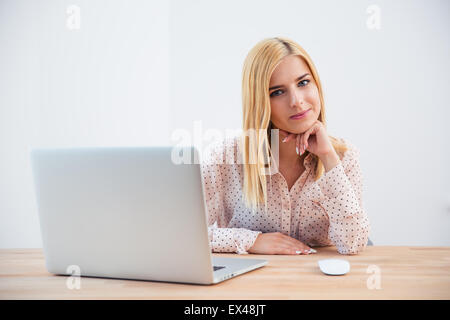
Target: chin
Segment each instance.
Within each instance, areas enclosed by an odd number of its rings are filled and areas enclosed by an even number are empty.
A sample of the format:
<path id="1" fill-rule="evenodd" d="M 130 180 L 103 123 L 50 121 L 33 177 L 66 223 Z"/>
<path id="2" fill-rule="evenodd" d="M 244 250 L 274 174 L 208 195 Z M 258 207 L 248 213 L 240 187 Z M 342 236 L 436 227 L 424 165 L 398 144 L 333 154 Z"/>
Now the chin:
<path id="1" fill-rule="evenodd" d="M 298 134 L 304 133 L 306 131 L 313 125 L 313 121 L 307 120 L 303 121 L 305 122 L 300 123 L 291 129 L 292 129 L 290 132 Z"/>

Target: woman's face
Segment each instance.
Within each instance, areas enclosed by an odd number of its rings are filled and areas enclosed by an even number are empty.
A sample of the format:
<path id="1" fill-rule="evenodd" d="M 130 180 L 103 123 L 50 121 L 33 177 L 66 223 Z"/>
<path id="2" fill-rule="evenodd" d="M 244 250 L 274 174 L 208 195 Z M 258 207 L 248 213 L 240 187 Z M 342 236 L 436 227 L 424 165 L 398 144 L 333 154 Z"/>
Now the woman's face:
<path id="1" fill-rule="evenodd" d="M 302 133 L 309 129 L 318 118 L 321 107 L 318 89 L 307 64 L 300 56 L 294 55 L 289 55 L 281 61 L 272 74 L 269 85 L 269 91 L 271 106 L 271 120 L 275 127 L 293 133 Z M 292 116 L 305 112 L 307 112 L 302 116 L 294 118 Z"/>

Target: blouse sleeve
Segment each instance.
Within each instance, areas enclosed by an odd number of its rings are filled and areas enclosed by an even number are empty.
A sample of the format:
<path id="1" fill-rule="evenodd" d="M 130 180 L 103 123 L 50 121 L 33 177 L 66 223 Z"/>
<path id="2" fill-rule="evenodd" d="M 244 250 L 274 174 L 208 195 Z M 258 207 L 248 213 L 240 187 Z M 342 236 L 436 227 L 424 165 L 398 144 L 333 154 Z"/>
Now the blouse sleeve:
<path id="1" fill-rule="evenodd" d="M 224 164 L 222 156 L 218 153 L 207 152 L 205 157 L 202 161 L 201 166 L 201 173 L 203 182 L 204 194 L 207 212 L 208 228 L 208 235 L 212 252 L 235 252 L 239 254 L 247 254 L 247 252 L 253 245 L 258 235 L 263 232 L 258 231 L 254 231 L 242 228 L 227 228 L 232 217 L 230 213 L 226 212 L 224 203 L 225 185 L 227 182 L 222 179 L 222 171 L 231 164 Z"/>
<path id="2" fill-rule="evenodd" d="M 336 246 L 339 253 L 344 254 L 357 254 L 366 247 L 370 230 L 370 225 L 368 217 L 363 209 L 362 194 L 363 180 L 359 160 L 360 153 L 356 147 L 345 141 L 348 148 L 340 162 L 333 168 L 322 175 L 320 179 L 315 182 L 316 192 L 311 192 L 310 196 L 311 200 L 324 209 L 329 218 L 329 226 L 328 235 L 330 239 Z"/>

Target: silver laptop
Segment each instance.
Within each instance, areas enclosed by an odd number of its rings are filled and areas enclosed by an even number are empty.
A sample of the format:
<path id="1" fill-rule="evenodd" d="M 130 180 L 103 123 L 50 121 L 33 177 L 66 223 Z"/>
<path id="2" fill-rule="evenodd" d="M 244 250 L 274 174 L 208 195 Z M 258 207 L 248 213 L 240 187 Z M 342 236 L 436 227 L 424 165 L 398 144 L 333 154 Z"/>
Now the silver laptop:
<path id="1" fill-rule="evenodd" d="M 266 265 L 266 260 L 243 258 L 212 257 L 208 238 L 206 212 L 200 168 L 197 149 L 193 147 L 184 150 L 190 150 L 193 164 L 175 164 L 172 160 L 172 147 L 127 147 L 31 149 L 31 160 L 46 266 L 50 273 L 61 275 L 72 275 L 75 269 L 82 276 L 203 284 L 214 284 Z"/>

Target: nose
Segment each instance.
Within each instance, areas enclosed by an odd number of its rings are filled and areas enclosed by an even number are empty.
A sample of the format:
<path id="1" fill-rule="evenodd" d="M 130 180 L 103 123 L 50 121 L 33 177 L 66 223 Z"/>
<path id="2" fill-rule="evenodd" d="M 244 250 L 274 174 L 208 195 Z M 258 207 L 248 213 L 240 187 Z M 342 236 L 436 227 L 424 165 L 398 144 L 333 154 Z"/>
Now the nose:
<path id="1" fill-rule="evenodd" d="M 291 95 L 291 107 L 295 109 L 296 108 L 301 107 L 303 104 L 303 98 L 297 91 L 293 91 L 293 93 Z"/>

